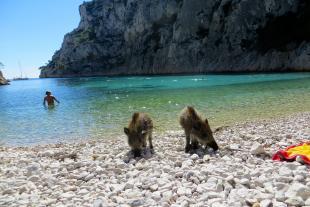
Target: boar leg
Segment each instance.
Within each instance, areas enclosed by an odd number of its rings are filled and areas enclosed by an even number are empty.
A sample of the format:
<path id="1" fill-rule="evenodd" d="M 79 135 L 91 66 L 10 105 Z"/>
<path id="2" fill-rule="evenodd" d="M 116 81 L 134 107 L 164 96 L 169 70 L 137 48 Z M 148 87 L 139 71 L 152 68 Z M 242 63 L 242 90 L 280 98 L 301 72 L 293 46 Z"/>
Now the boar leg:
<path id="1" fill-rule="evenodd" d="M 190 132 L 186 130 L 185 129 L 186 141 L 185 152 L 188 153 L 189 152 L 191 148 L 190 143 Z"/>
<path id="2" fill-rule="evenodd" d="M 198 149 L 198 144 L 199 144 L 197 140 L 198 139 L 192 139 L 191 141 L 191 145 L 193 149 Z"/>
<path id="3" fill-rule="evenodd" d="M 153 149 L 152 138 L 152 130 L 150 130 L 148 138 L 149 142 L 149 145 L 150 149 Z"/>
<path id="4" fill-rule="evenodd" d="M 141 150 L 139 149 L 133 149 L 132 152 L 133 150 L 134 157 L 140 157 L 141 155 Z"/>
<path id="5" fill-rule="evenodd" d="M 143 148 L 146 148 L 147 144 L 146 142 L 146 138 L 144 137 L 142 145 Z"/>
<path id="6" fill-rule="evenodd" d="M 212 140 L 212 141 L 207 144 L 207 145 L 213 149 L 215 151 L 219 149 L 219 148 L 216 142 L 214 141 L 216 140 Z"/>

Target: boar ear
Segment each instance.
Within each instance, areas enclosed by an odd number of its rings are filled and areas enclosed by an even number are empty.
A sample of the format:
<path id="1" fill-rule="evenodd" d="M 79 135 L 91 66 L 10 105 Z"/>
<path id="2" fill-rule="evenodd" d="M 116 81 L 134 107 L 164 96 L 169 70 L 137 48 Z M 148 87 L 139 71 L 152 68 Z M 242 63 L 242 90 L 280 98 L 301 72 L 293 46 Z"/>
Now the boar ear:
<path id="1" fill-rule="evenodd" d="M 191 106 L 187 106 L 188 111 L 192 117 L 196 117 L 197 116 L 196 113 L 195 109 Z"/>
<path id="2" fill-rule="evenodd" d="M 209 124 L 208 121 L 207 117 L 205 120 L 206 125 L 207 124 Z"/>
<path id="3" fill-rule="evenodd" d="M 135 112 L 132 117 L 132 121 L 135 122 L 136 122 L 137 118 L 138 120 L 139 114 L 138 112 Z"/>
<path id="4" fill-rule="evenodd" d="M 129 133 L 129 129 L 125 127 L 124 130 L 124 132 L 127 136 Z"/>

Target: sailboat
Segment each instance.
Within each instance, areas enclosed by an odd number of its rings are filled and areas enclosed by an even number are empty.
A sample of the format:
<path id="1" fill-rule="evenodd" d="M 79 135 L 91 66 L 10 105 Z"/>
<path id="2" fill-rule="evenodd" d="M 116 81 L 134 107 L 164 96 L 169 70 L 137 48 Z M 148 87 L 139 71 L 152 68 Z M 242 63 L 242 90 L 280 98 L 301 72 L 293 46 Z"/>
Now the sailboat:
<path id="1" fill-rule="evenodd" d="M 26 80 L 30 79 L 27 77 L 23 77 L 22 69 L 21 64 L 18 60 L 19 71 L 20 69 L 20 75 L 21 73 L 20 77 L 15 77 L 14 76 L 13 81 L 20 80 Z"/>

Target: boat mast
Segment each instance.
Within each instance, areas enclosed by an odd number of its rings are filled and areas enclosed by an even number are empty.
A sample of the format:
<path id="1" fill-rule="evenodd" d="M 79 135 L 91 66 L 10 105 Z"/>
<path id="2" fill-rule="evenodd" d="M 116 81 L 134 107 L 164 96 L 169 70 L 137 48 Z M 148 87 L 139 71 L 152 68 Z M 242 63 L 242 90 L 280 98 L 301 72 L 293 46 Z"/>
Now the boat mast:
<path id="1" fill-rule="evenodd" d="M 21 66 L 20 60 L 19 62 L 18 60 L 18 64 L 21 76 L 19 77 L 22 78 L 23 76 Z"/>

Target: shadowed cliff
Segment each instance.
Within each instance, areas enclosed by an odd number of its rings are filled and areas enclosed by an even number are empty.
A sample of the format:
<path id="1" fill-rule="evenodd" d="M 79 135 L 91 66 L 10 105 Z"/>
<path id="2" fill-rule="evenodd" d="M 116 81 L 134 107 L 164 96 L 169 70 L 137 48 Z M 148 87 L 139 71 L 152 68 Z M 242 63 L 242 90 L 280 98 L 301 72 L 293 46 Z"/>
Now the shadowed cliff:
<path id="1" fill-rule="evenodd" d="M 59 77 L 82 76 L 144 74 L 168 74 L 185 73 L 228 72 L 297 71 L 310 71 L 310 3 L 305 0 L 284 0 L 280 1 L 268 0 L 146 0 L 142 1 L 134 0 L 95 0 L 90 2 L 83 3 L 80 7 L 81 20 L 78 28 L 65 36 L 61 49 L 56 51 L 50 62 L 45 66 L 41 67 L 41 77 Z"/>
<path id="2" fill-rule="evenodd" d="M 0 70 L 0 85 L 8 85 L 9 83 L 3 76 L 2 72 Z"/>

